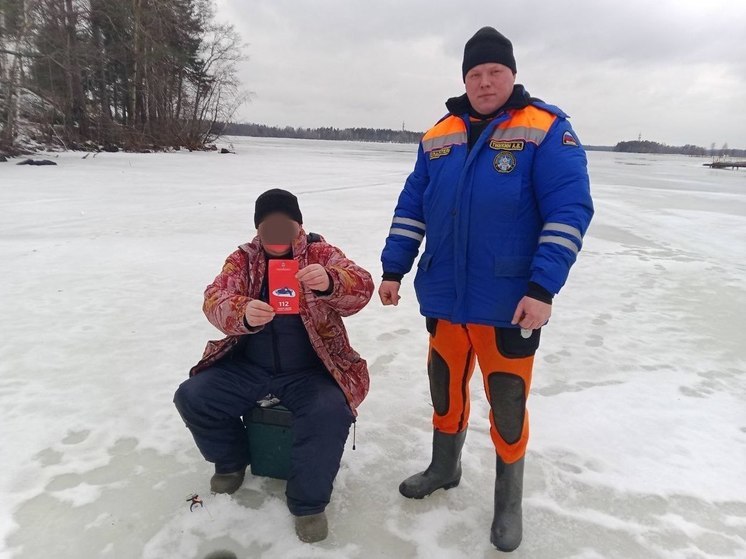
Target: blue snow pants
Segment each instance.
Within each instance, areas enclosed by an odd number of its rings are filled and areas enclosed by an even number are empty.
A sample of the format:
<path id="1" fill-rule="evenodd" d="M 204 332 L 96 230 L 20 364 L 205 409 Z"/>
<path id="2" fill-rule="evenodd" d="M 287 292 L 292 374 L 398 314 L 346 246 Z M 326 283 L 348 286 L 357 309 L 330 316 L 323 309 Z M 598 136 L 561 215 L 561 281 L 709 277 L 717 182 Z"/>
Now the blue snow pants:
<path id="1" fill-rule="evenodd" d="M 310 369 L 276 373 L 246 361 L 239 352 L 233 352 L 209 368 L 183 382 L 175 392 L 174 403 L 182 418 L 191 432 L 200 451 L 206 460 L 215 464 L 215 473 L 229 473 L 243 469 L 249 461 L 246 429 L 240 417 L 246 415 L 257 405 L 257 401 L 269 394 L 276 395 L 293 414 L 292 434 L 291 467 L 286 489 L 287 505 L 292 515 L 303 516 L 323 512 L 329 502 L 350 426 L 354 418 L 343 393 L 328 371 L 316 364 Z"/>

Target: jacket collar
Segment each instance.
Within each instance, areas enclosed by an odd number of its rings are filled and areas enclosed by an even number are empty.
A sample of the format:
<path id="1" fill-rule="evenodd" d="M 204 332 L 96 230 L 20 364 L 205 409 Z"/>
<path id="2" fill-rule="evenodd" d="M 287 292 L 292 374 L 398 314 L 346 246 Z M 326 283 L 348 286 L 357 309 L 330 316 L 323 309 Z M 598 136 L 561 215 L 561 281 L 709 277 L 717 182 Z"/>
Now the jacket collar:
<path id="1" fill-rule="evenodd" d="M 502 112 L 511 109 L 519 109 L 524 108 L 535 101 L 540 101 L 539 99 L 531 97 L 522 84 L 515 84 L 511 95 L 504 105 L 490 115 L 483 115 L 475 111 L 471 105 L 466 94 L 448 99 L 446 103 L 446 107 L 451 115 L 460 116 L 467 114 L 479 120 L 487 120 L 493 118 Z"/>

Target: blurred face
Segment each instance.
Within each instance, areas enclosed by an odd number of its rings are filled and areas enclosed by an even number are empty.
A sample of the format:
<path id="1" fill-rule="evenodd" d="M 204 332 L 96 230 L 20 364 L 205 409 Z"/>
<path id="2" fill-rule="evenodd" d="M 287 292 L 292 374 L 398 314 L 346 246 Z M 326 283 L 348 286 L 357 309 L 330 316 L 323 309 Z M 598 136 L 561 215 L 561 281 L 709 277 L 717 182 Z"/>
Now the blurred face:
<path id="1" fill-rule="evenodd" d="M 274 256 L 280 256 L 286 254 L 291 248 L 293 240 L 298 236 L 301 228 L 300 224 L 283 214 L 277 213 L 268 215 L 260 224 L 258 230 L 259 237 L 266 252 Z"/>
<path id="2" fill-rule="evenodd" d="M 510 68 L 502 64 L 496 63 L 486 63 L 475 66 L 467 73 L 465 79 L 466 94 L 473 108 L 479 113 L 484 115 L 491 114 L 504 105 L 511 95 L 515 81 L 515 76 Z"/>

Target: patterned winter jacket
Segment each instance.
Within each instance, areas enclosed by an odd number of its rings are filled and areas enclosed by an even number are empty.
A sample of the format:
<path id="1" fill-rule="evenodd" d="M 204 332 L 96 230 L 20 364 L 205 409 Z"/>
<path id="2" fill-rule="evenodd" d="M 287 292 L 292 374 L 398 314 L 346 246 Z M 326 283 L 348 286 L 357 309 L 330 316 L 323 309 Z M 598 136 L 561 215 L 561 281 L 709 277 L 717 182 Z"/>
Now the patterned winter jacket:
<path id="1" fill-rule="evenodd" d="M 307 331 L 312 345 L 322 361 L 344 393 L 353 413 L 365 397 L 369 388 L 369 376 L 366 361 L 351 347 L 342 318 L 361 311 L 371 298 L 374 288 L 371 275 L 346 257 L 341 250 L 329 244 L 321 236 L 319 242 L 308 243 L 307 235 L 302 231 L 293 244 L 293 254 L 301 269 L 313 263 L 321 264 L 331 277 L 333 284 L 332 294 L 325 296 L 318 295 L 309 288 L 301 287 L 300 315 Z M 209 321 L 228 336 L 220 340 L 209 341 L 202 358 L 190 371 L 190 377 L 209 367 L 229 352 L 243 335 L 255 333 L 261 329 L 248 329 L 243 320 L 247 303 L 259 297 L 267 265 L 261 242 L 257 236 L 252 242 L 242 245 L 228 257 L 221 272 L 205 290 L 203 310 Z"/>

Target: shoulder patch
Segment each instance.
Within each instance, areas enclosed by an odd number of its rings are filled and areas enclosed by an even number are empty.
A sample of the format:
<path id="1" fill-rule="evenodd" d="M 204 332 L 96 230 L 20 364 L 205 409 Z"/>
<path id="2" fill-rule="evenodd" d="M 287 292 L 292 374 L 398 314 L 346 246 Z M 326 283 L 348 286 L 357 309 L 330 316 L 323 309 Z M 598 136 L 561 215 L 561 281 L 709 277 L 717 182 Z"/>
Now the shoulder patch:
<path id="1" fill-rule="evenodd" d="M 450 146 L 440 147 L 442 148 L 436 148 L 429 152 L 429 159 L 432 160 L 449 155 L 451 152 L 452 146 L 448 145 Z"/>
<path id="2" fill-rule="evenodd" d="M 579 147 L 579 143 L 574 136 L 570 131 L 565 131 L 562 137 L 562 145 L 568 146 Z"/>

